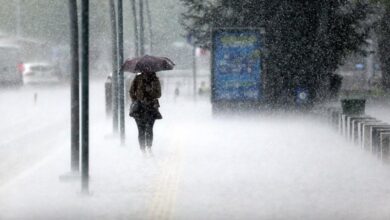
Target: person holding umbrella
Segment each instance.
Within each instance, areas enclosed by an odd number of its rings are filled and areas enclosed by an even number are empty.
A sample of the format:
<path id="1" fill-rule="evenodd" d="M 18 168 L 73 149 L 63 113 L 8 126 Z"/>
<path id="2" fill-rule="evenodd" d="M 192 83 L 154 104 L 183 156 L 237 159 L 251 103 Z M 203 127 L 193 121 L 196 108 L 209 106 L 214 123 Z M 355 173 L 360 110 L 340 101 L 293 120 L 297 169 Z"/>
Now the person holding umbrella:
<path id="1" fill-rule="evenodd" d="M 145 154 L 147 149 L 151 155 L 151 149 L 153 142 L 153 127 L 156 119 L 162 119 L 162 116 L 159 110 L 160 105 L 158 100 L 161 96 L 161 85 L 156 73 L 158 71 L 173 69 L 174 63 L 167 58 L 161 57 L 157 57 L 145 55 L 145 56 L 138 58 L 130 59 L 125 62 L 123 66 L 123 70 L 135 73 L 138 73 L 132 82 L 129 93 L 132 102 L 129 115 L 135 119 L 138 130 L 138 138 L 141 151 Z"/>

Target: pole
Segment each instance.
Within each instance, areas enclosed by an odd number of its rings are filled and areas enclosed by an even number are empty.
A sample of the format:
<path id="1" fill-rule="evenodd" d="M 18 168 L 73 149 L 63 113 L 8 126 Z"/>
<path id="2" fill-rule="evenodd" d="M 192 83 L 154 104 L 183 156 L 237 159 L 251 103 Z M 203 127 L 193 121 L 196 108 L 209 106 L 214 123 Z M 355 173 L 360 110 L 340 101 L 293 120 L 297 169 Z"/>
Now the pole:
<path id="1" fill-rule="evenodd" d="M 132 9 L 133 17 L 134 35 L 134 39 L 135 53 L 135 57 L 138 57 L 139 55 L 139 37 L 138 24 L 137 17 L 136 2 L 135 0 L 131 0 Z"/>
<path id="2" fill-rule="evenodd" d="M 19 37 L 21 36 L 21 7 L 20 0 L 16 0 L 16 28 L 16 36 Z"/>
<path id="3" fill-rule="evenodd" d="M 123 63 L 124 58 L 123 57 L 123 0 L 118 0 L 118 6 L 117 4 L 118 10 L 118 59 L 119 81 L 119 114 L 120 130 L 120 134 L 121 144 L 124 145 L 125 139 L 125 131 L 124 100 L 124 75 L 123 70 L 121 67 Z"/>
<path id="4" fill-rule="evenodd" d="M 79 77 L 79 36 L 78 25 L 77 4 L 77 0 L 69 0 L 70 31 L 70 43 L 71 71 L 71 172 L 79 172 L 79 168 L 80 166 L 79 162 L 80 158 L 80 140 L 79 142 L 80 134 L 80 109 L 79 86 L 80 82 Z"/>
<path id="5" fill-rule="evenodd" d="M 118 56 L 117 35 L 117 28 L 116 15 L 115 0 L 110 0 L 110 15 L 112 34 L 112 90 L 113 106 L 112 110 L 113 122 L 113 132 L 115 135 L 118 131 L 118 101 L 119 103 L 118 94 Z"/>
<path id="6" fill-rule="evenodd" d="M 140 56 L 141 56 L 145 55 L 144 40 L 144 24 L 143 7 L 143 0 L 140 0 L 139 3 L 140 22 L 140 40 L 139 38 L 140 42 Z"/>
<path id="7" fill-rule="evenodd" d="M 366 87 L 366 91 L 369 91 L 371 87 L 370 80 L 371 82 L 371 79 L 374 75 L 374 56 L 373 52 L 374 50 L 373 45 L 373 41 L 372 39 L 368 39 L 366 42 L 368 43 L 369 54 L 368 55 L 366 58 L 366 70 L 367 68 L 366 75 Z"/>
<path id="8" fill-rule="evenodd" d="M 152 54 L 153 54 L 153 37 L 152 20 L 151 13 L 149 5 L 149 0 L 146 0 L 145 3 L 147 15 L 148 21 L 149 38 L 149 47 L 150 45 L 149 53 Z"/>
<path id="9" fill-rule="evenodd" d="M 89 0 L 82 0 L 81 9 L 82 11 L 81 16 L 82 38 L 81 45 L 82 43 L 81 54 L 82 58 L 81 63 L 82 76 L 81 87 L 82 109 L 81 128 L 82 134 L 81 138 L 82 150 L 82 185 L 82 193 L 88 193 L 89 185 L 89 20 Z"/>
<path id="10" fill-rule="evenodd" d="M 107 77 L 105 84 L 105 98 L 106 116 L 107 118 L 112 115 L 112 79 L 111 77 Z"/>
<path id="11" fill-rule="evenodd" d="M 197 73 L 196 56 L 196 47 L 194 43 L 192 51 L 193 63 L 192 61 L 193 70 L 193 96 L 195 102 L 196 100 L 196 93 L 197 77 Z"/>

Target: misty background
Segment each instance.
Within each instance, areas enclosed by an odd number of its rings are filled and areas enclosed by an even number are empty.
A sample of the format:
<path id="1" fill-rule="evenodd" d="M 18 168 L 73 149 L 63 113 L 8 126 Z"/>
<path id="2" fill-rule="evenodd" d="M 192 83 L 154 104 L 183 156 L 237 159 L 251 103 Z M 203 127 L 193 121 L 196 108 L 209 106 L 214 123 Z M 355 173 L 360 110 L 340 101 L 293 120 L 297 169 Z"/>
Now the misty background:
<path id="1" fill-rule="evenodd" d="M 112 42 L 109 0 L 90 0 L 90 64 L 91 69 L 90 92 L 90 147 L 91 195 L 80 196 L 80 180 L 63 182 L 58 178 L 69 171 L 71 138 L 71 94 L 68 81 L 57 84 L 44 81 L 15 88 L 3 88 L 0 93 L 0 219 L 226 219 L 366 219 L 389 220 L 390 188 L 390 174 L 388 166 L 367 150 L 348 141 L 325 116 L 317 117 L 309 111 L 303 113 L 287 107 L 281 111 L 246 112 L 244 108 L 236 108 L 243 114 L 214 116 L 210 99 L 210 75 L 209 30 L 217 21 L 223 27 L 260 25 L 264 14 L 268 17 L 269 39 L 274 51 L 272 82 L 275 104 L 285 104 L 295 100 L 292 79 L 301 82 L 295 75 L 316 77 L 317 72 L 307 68 L 313 65 L 319 69 L 327 66 L 314 58 L 332 58 L 331 53 L 338 50 L 349 37 L 334 38 L 337 50 L 324 46 L 322 51 L 304 50 L 302 46 L 321 43 L 324 35 L 310 16 L 321 14 L 322 4 L 331 3 L 344 6 L 357 1 L 339 0 L 279 0 L 149 0 L 154 37 L 150 40 L 147 13 L 144 14 L 146 54 L 169 57 L 176 63 L 175 70 L 158 73 L 162 85 L 161 112 L 163 119 L 156 122 L 152 157 L 144 157 L 139 149 L 137 127 L 133 119 L 128 117 L 129 105 L 125 107 L 126 141 L 122 146 L 113 126 L 113 118 L 107 111 L 106 77 L 112 70 Z M 20 62 L 30 65 L 37 61 L 57 65 L 70 75 L 70 34 L 68 0 L 0 0 L 0 44 L 20 45 Z M 371 53 L 363 54 L 342 47 L 343 53 L 332 61 L 332 68 L 322 73 L 340 74 L 343 78 L 341 96 L 354 95 L 371 96 L 366 108 L 366 113 L 386 123 L 390 122 L 390 108 L 386 91 L 382 86 L 382 70 L 377 52 L 381 47 L 373 32 L 353 44 L 355 50 L 364 41 L 371 41 L 362 50 Z M 377 8 L 369 13 L 362 7 L 359 14 L 354 14 L 354 7 L 329 7 L 334 14 L 347 20 L 350 29 L 344 28 L 342 21 L 338 27 L 348 34 L 363 20 L 371 27 L 375 18 L 388 25 L 379 15 L 390 8 Z M 133 17 L 130 0 L 124 0 L 124 58 L 133 57 L 135 53 Z M 193 30 L 200 30 L 196 40 L 203 40 L 206 45 L 197 44 L 198 54 L 193 61 L 193 46 L 188 43 L 186 37 Z M 327 83 L 307 80 L 316 90 L 321 85 L 328 93 Z M 301 34 L 309 33 L 320 37 L 302 41 Z M 340 105 L 339 97 L 335 97 L 329 108 Z M 3 53 L 3 60 L 8 60 L 11 53 Z M 198 64 L 197 71 L 192 71 L 194 61 Z M 135 75 L 126 73 L 126 80 Z M 260 2 L 270 7 L 261 8 Z M 11 60 L 16 71 L 15 60 Z"/>
<path id="2" fill-rule="evenodd" d="M 22 0 L 14 1 L 0 0 L 0 13 L 2 18 L 0 21 L 0 39 L 16 39 L 18 28 L 17 26 L 18 6 L 20 11 L 20 18 L 19 37 L 24 41 L 33 41 L 35 45 L 34 50 L 24 54 L 23 62 L 28 62 L 35 59 L 53 59 L 53 53 L 60 50 L 63 55 L 69 51 L 69 45 L 70 33 L 69 22 L 68 1 L 56 0 L 58 1 L 46 0 Z M 170 57 L 173 59 L 179 68 L 184 68 L 189 66 L 191 62 L 191 47 L 185 43 L 185 33 L 179 22 L 180 14 L 184 9 L 178 0 L 149 0 L 153 32 L 153 52 L 150 51 L 150 36 L 148 30 L 148 19 L 146 13 L 144 14 L 145 24 L 145 46 L 147 54 L 162 55 Z M 106 74 L 111 71 L 111 32 L 109 8 L 109 1 L 90 1 L 90 44 L 92 69 Z M 124 53 L 126 58 L 134 56 L 134 35 L 133 18 L 130 1 L 123 1 L 124 11 Z"/>

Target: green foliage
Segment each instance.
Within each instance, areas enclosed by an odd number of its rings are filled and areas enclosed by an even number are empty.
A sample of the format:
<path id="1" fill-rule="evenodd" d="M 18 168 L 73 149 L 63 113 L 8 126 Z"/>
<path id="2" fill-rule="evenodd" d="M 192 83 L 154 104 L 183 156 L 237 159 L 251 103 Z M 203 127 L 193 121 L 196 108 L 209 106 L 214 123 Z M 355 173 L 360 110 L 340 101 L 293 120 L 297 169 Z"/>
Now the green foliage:
<path id="1" fill-rule="evenodd" d="M 347 55 L 353 52 L 364 52 L 361 48 L 368 36 L 370 27 L 365 23 L 372 10 L 368 3 L 361 1 L 352 2 L 347 0 L 282 0 L 278 1 L 256 0 L 228 1 L 217 0 L 213 3 L 191 0 L 181 0 L 188 10 L 183 15 L 183 25 L 188 32 L 193 33 L 197 39 L 197 43 L 205 47 L 210 47 L 210 30 L 214 27 L 264 27 L 266 32 L 264 41 L 268 50 L 266 79 L 268 99 L 275 103 L 288 103 L 294 101 L 296 88 L 304 87 L 309 89 L 311 100 L 321 100 L 326 95 L 329 78 Z"/>
<path id="2" fill-rule="evenodd" d="M 383 6 L 390 7 L 390 0 L 370 0 L 371 3 L 385 5 Z"/>
<path id="3" fill-rule="evenodd" d="M 378 23 L 378 27 L 376 30 L 376 32 L 378 40 L 378 51 L 381 65 L 382 77 L 382 85 L 385 91 L 389 92 L 390 90 L 390 53 L 389 55 L 390 47 L 390 43 L 389 45 L 390 39 L 390 1 L 388 0 L 382 0 L 381 3 L 384 7 L 383 8 L 381 17 Z"/>

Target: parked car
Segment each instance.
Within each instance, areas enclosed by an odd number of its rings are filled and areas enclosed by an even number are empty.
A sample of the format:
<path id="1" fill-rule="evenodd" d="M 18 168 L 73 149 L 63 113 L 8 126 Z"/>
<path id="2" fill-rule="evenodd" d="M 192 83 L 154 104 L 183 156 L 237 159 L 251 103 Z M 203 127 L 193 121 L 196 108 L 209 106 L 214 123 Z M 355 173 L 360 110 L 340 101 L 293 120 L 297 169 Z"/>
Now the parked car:
<path id="1" fill-rule="evenodd" d="M 23 63 L 21 68 L 22 70 L 23 76 L 23 80 L 24 84 L 32 84 L 51 83 L 57 83 L 61 82 L 61 75 L 60 71 L 55 65 L 45 62 L 36 62 L 34 63 Z"/>
<path id="2" fill-rule="evenodd" d="M 5 86 L 21 86 L 23 83 L 22 75 L 20 71 L 18 71 L 18 68 L 20 64 L 20 53 L 19 48 L 18 46 L 10 45 L 6 45 L 0 44 L 0 85 Z"/>

